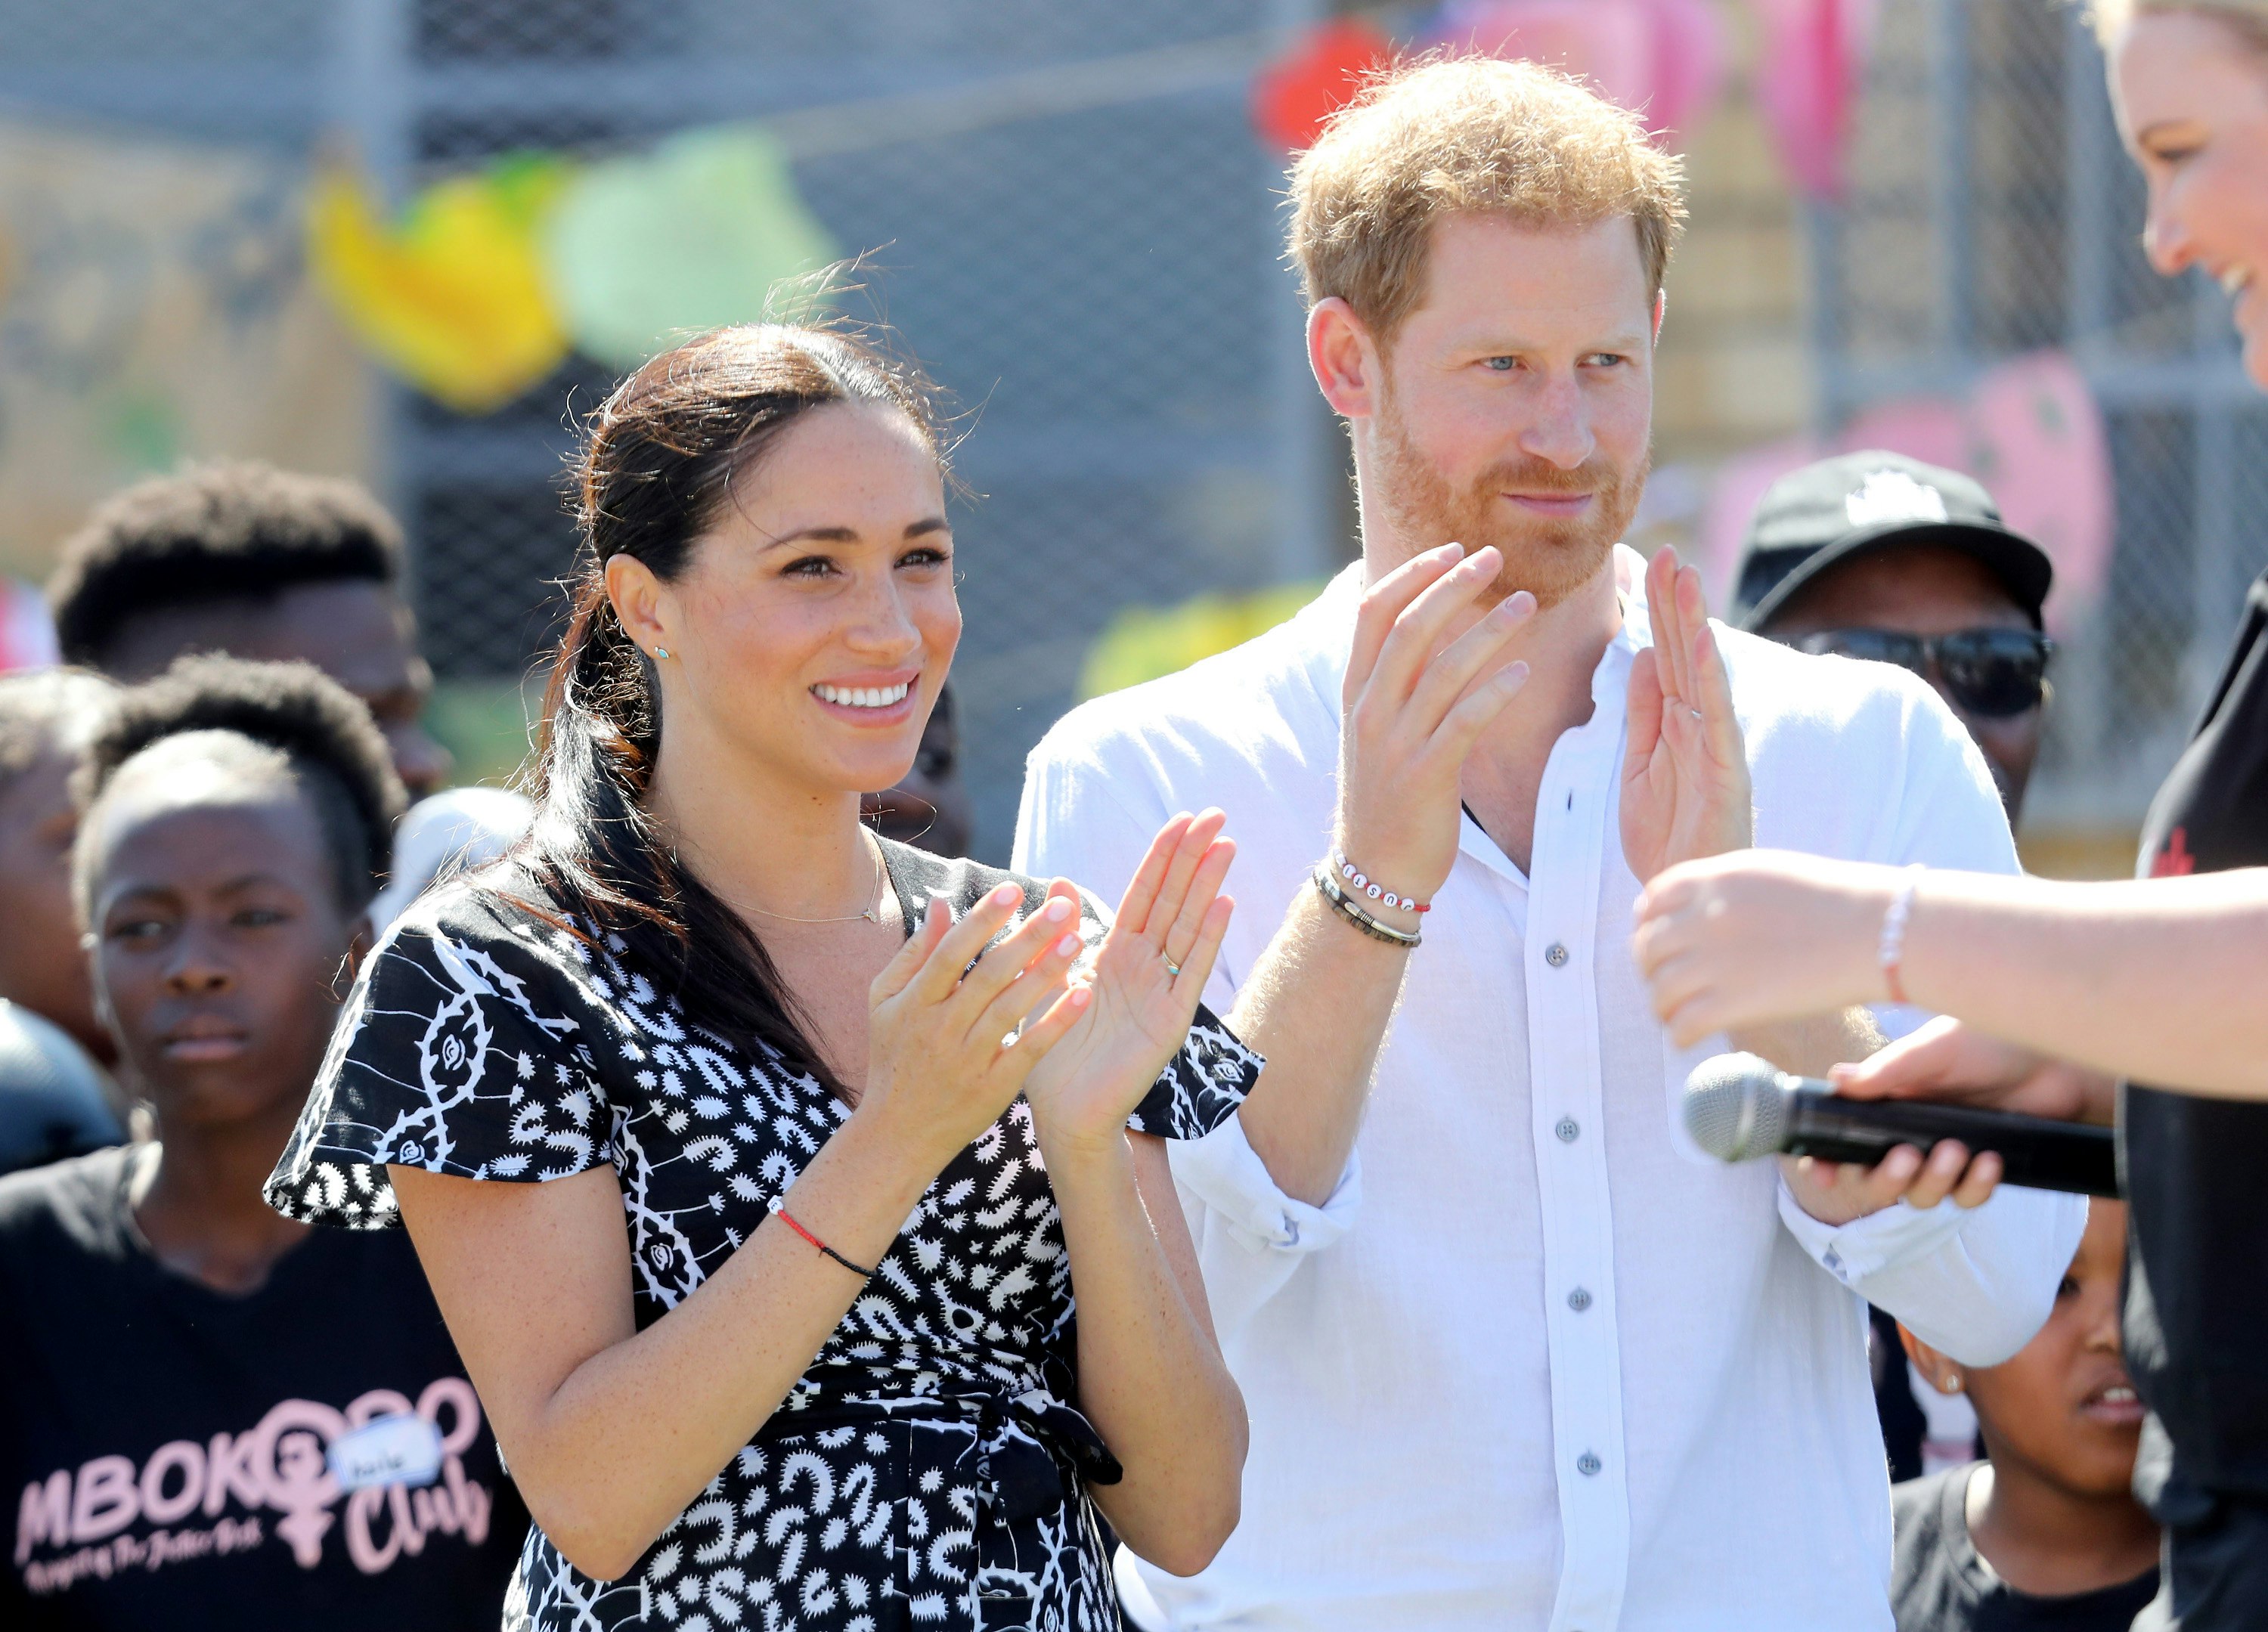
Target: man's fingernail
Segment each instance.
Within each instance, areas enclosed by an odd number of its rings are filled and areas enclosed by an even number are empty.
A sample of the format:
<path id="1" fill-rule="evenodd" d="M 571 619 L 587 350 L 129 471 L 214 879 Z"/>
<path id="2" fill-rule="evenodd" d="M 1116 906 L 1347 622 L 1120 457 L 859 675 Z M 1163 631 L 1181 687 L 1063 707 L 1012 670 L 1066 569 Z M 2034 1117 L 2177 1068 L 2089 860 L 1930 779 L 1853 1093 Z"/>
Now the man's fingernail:
<path id="1" fill-rule="evenodd" d="M 1050 921 L 1059 922 L 1070 916 L 1073 909 L 1072 903 L 1065 898 L 1057 897 L 1051 900 L 1044 910 L 1044 916 Z"/>
<path id="2" fill-rule="evenodd" d="M 1002 885 L 993 893 L 990 900 L 994 905 L 1012 906 L 1021 900 L 1022 893 L 1020 887 L 1013 885 Z"/>
<path id="3" fill-rule="evenodd" d="M 1080 949 L 1081 942 L 1076 935 L 1066 934 L 1058 940 L 1054 949 L 1057 955 L 1067 957 L 1074 955 Z"/>

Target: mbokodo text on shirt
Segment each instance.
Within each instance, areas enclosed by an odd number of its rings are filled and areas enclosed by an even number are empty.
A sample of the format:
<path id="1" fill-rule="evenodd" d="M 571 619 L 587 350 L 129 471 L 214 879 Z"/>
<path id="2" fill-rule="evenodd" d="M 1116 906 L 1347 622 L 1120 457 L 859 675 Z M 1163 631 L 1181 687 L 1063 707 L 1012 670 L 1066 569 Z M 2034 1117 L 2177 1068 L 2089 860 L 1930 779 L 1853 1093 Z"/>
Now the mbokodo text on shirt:
<path id="1" fill-rule="evenodd" d="M 475 1391 L 463 1378 L 442 1377 L 431 1383 L 414 1402 L 395 1390 L 372 1390 L 340 1409 L 315 1401 L 287 1398 L 270 1409 L 247 1432 L 169 1441 L 138 1463 L 125 1455 L 102 1455 L 25 1486 L 18 1508 L 12 1557 L 28 1591 L 46 1595 L 87 1577 L 162 1568 L 281 1542 L 302 1568 L 314 1569 L 328 1546 L 341 1545 L 359 1571 L 375 1575 L 443 1534 L 476 1547 L 487 1538 L 494 1493 L 465 1474 L 460 1455 L 478 1436 L 482 1416 Z"/>

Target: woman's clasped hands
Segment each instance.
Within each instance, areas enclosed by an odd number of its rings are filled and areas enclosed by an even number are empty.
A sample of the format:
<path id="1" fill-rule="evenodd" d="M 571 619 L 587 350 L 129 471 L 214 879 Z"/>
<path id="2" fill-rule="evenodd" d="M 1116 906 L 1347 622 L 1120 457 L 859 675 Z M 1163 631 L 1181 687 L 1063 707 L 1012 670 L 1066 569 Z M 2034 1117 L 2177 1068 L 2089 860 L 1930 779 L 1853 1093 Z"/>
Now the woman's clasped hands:
<path id="1" fill-rule="evenodd" d="M 912 934 L 870 986 L 869 1069 L 858 1114 L 882 1121 L 939 1167 L 995 1122 L 1020 1093 L 1027 1096 L 1042 1140 L 1094 1143 L 1116 1137 L 1186 1033 L 1228 924 L 1233 902 L 1220 892 L 1235 846 L 1220 836 L 1222 812 L 1176 816 L 1160 830 L 1123 899 L 1118 915 L 1089 953 L 1081 932 L 1079 894 L 1069 879 L 1053 879 L 1042 903 L 1018 924 L 1014 916 L 1026 898 L 1013 884 L 997 887 L 956 923 L 942 901 L 932 900 Z"/>

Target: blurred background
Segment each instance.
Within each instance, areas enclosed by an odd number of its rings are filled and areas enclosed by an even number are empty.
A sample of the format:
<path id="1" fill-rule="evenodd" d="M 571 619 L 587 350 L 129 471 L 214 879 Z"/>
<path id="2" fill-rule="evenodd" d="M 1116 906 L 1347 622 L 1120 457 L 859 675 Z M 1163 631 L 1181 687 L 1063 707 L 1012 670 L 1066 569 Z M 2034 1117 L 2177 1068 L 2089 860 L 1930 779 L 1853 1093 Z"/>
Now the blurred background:
<path id="1" fill-rule="evenodd" d="M 1074 700 L 1193 661 L 1285 615 L 1355 551 L 1343 445 L 1307 375 L 1280 212 L 1285 165 L 1366 62 L 1448 39 L 1562 62 L 1646 114 L 1690 163 L 1692 224 L 1670 276 L 1652 481 L 1633 542 L 1674 541 L 1723 592 L 1749 506 L 1774 476 L 1834 447 L 1887 446 L 1976 473 L 2058 562 L 2056 705 L 2022 838 L 2035 869 L 2081 877 L 2127 873 L 2144 802 L 2175 756 L 2268 547 L 2268 407 L 2242 380 L 2222 295 L 2204 279 L 2158 280 L 2139 256 L 2140 184 L 2117 147 L 2096 46 L 2074 12 L 2046 0 L 1537 0 L 1352 8 L 1309 0 L 0 0 L 0 666 L 47 652 L 36 594 L 56 543 L 106 491 L 200 456 L 246 455 L 366 479 L 405 520 L 425 647 L 440 679 L 431 718 L 468 780 L 504 780 L 524 754 L 534 672 L 572 547 L 559 480 L 578 415 L 673 334 L 762 315 L 776 281 L 847 255 L 865 258 L 845 307 L 887 321 L 960 403 L 964 644 L 954 674 L 980 856 L 1005 856 L 1025 752 Z"/>

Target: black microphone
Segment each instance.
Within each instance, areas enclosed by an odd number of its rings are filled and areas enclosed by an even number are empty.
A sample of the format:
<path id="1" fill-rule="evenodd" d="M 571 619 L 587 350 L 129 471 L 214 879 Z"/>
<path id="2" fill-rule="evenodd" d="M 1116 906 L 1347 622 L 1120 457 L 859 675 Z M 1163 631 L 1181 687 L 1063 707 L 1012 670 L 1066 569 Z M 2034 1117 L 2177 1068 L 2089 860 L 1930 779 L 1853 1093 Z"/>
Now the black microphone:
<path id="1" fill-rule="evenodd" d="M 1686 1129 L 1701 1150 L 1731 1164 L 1777 1152 L 1873 1165 L 1898 1144 L 1913 1144 L 1926 1152 L 1939 1140 L 1957 1139 L 1974 1154 L 1990 1150 L 2002 1158 L 2004 1182 L 2021 1187 L 2109 1197 L 2117 1195 L 2113 1134 L 2108 1129 L 2041 1118 L 1926 1101 L 1853 1099 L 1837 1095 L 1829 1083 L 1788 1075 L 1757 1055 L 1734 1052 L 1705 1061 L 1688 1078 L 1683 1107 Z"/>

